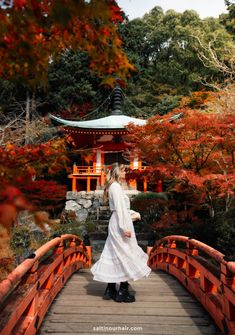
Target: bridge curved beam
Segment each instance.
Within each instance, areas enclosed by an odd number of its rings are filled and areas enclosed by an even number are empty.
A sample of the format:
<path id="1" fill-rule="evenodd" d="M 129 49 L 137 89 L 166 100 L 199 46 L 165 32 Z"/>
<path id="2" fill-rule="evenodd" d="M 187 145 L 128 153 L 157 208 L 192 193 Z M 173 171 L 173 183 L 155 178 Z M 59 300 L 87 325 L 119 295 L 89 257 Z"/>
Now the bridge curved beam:
<path id="1" fill-rule="evenodd" d="M 148 252 L 149 256 L 148 265 L 153 269 L 161 269 L 176 277 L 198 300 L 210 314 L 219 328 L 226 334 L 231 335 L 235 335 L 235 262 L 230 262 L 226 261 L 226 256 L 213 248 L 197 240 L 185 236 L 171 235 L 163 238 L 155 243 L 154 247 L 148 247 Z"/>
<path id="2" fill-rule="evenodd" d="M 36 333 L 40 326 L 46 313 L 54 299 L 71 275 L 80 268 L 89 268 L 91 265 L 91 247 L 84 245 L 82 240 L 77 235 L 66 234 L 59 237 L 55 238 L 43 245 L 31 256 L 34 257 L 24 261 L 9 274 L 7 278 L 0 283 L 0 335 L 13 334 L 28 334 L 32 335 Z"/>

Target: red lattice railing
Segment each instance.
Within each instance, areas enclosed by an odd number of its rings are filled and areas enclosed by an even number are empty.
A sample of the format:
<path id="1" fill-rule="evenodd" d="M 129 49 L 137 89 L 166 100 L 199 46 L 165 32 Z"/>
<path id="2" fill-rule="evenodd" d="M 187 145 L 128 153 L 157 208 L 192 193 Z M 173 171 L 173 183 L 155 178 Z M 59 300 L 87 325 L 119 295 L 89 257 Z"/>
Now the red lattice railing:
<path id="1" fill-rule="evenodd" d="M 149 260 L 148 263 L 152 269 L 161 269 L 176 277 L 198 300 L 210 314 L 220 329 L 227 335 L 235 335 L 235 262 L 226 261 L 225 255 L 201 242 L 184 236 L 168 236 L 156 242 L 153 247 L 148 247 Z"/>
<path id="2" fill-rule="evenodd" d="M 53 239 L 45 244 L 36 251 L 34 258 L 25 260 L 15 269 L 9 274 L 7 278 L 0 283 L 0 334 L 5 335 L 28 334 L 32 335 L 36 333 L 40 326 L 46 313 L 54 299 L 71 275 L 80 268 L 89 268 L 91 265 L 91 247 L 84 245 L 82 240 L 74 235 L 67 234 Z"/>

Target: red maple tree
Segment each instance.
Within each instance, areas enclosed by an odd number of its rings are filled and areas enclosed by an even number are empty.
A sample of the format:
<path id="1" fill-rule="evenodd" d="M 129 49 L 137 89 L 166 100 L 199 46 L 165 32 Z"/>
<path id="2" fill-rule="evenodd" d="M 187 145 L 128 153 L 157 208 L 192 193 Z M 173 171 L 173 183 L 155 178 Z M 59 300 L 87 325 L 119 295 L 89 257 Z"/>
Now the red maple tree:
<path id="1" fill-rule="evenodd" d="M 194 194 L 194 204 L 207 205 L 212 216 L 214 213 L 215 200 L 222 197 L 227 207 L 231 198 L 234 194 L 235 186 L 235 162 L 234 158 L 235 146 L 235 117 L 233 113 L 216 113 L 187 109 L 180 109 L 164 116 L 155 116 L 148 120 L 146 126 L 138 126 L 130 125 L 129 129 L 130 133 L 128 140 L 145 161 L 151 166 L 144 171 L 138 171 L 136 175 L 145 176 L 150 183 L 153 183 L 160 179 L 164 181 L 172 181 L 169 189 L 174 192 L 183 193 L 187 192 Z M 180 115 L 180 118 L 171 119 L 172 115 Z"/>
<path id="2" fill-rule="evenodd" d="M 91 67 L 97 71 L 107 75 L 114 73 L 119 77 L 123 79 L 128 75 L 129 71 L 133 69 L 121 47 L 122 43 L 116 29 L 116 23 L 123 21 L 123 16 L 121 11 L 115 1 L 109 0 L 91 1 L 89 2 L 84 0 L 77 3 L 71 0 L 65 1 L 51 1 L 19 0 L 13 2 L 13 7 L 6 9 L 0 8 L 0 56 L 1 60 L 0 69 L 0 76 L 8 79 L 17 77 L 25 81 L 32 86 L 38 83 L 47 82 L 47 71 L 49 63 L 59 56 L 63 50 L 72 48 L 74 50 L 80 49 L 87 51 L 91 59 Z M 111 84 L 115 79 L 110 77 L 105 80 Z"/>
<path id="3" fill-rule="evenodd" d="M 66 187 L 48 179 L 67 169 L 68 159 L 66 146 L 69 139 L 67 138 L 53 140 L 39 145 L 27 145 L 18 147 L 15 145 L 8 144 L 5 148 L 0 148 L 0 156 L 1 160 L 0 173 L 2 177 L 0 183 L 0 197 L 2 204 L 0 207 L 0 224 L 9 230 L 14 223 L 15 218 L 20 210 L 25 209 L 35 210 L 55 208 L 65 197 Z"/>

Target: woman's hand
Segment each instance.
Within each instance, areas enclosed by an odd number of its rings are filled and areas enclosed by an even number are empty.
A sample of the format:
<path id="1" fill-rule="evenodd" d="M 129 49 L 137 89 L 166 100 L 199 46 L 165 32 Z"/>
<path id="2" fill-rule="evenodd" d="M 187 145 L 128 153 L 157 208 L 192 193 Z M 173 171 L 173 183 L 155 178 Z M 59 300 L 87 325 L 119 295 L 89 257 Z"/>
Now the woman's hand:
<path id="1" fill-rule="evenodd" d="M 139 220 L 141 220 L 141 217 L 140 213 L 133 210 L 130 210 L 130 212 L 131 218 L 133 222 Z"/>
<path id="2" fill-rule="evenodd" d="M 125 237 L 129 237 L 130 239 L 131 235 L 131 231 L 124 231 L 124 235 Z"/>

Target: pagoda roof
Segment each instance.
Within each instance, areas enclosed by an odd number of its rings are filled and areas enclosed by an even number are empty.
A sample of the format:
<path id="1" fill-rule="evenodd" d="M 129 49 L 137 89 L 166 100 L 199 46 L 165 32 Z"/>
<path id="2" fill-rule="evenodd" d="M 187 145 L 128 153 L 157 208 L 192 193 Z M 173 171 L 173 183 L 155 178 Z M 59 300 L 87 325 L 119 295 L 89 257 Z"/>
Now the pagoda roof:
<path id="1" fill-rule="evenodd" d="M 147 122 L 147 120 L 134 118 L 132 117 L 121 114 L 122 115 L 112 115 L 105 117 L 92 120 L 84 121 L 78 121 L 66 120 L 62 118 L 49 114 L 49 117 L 56 122 L 64 126 L 76 128 L 87 129 L 92 129 L 96 130 L 101 129 L 126 129 L 126 127 L 129 123 L 133 123 L 135 125 L 145 125 Z"/>

